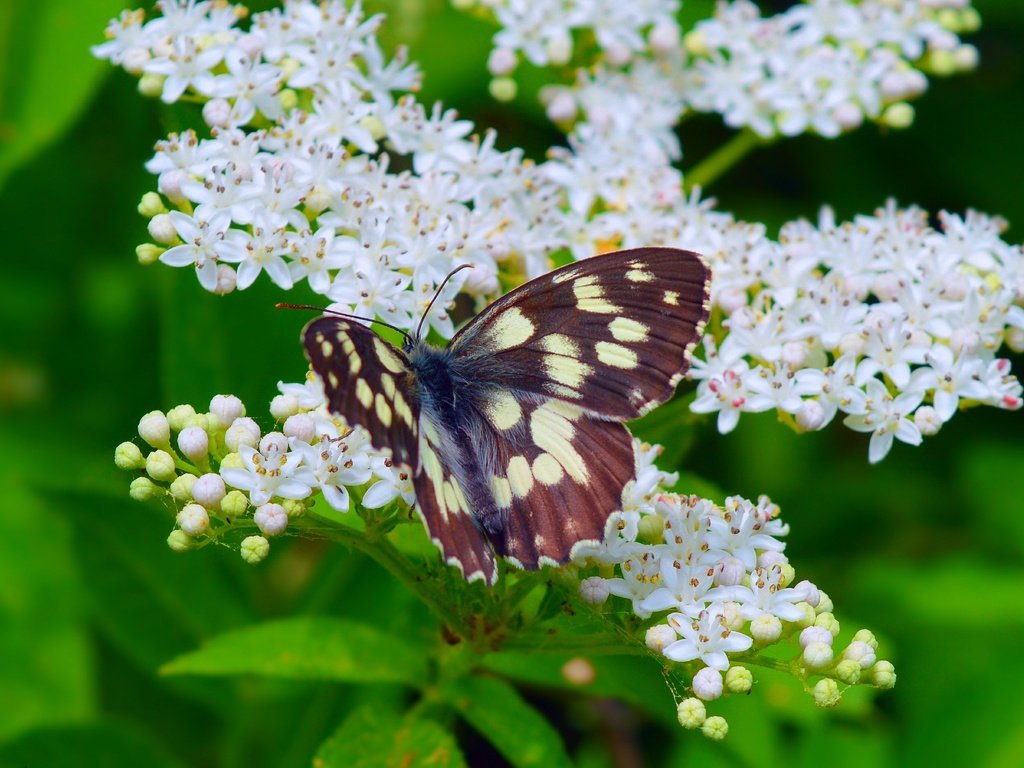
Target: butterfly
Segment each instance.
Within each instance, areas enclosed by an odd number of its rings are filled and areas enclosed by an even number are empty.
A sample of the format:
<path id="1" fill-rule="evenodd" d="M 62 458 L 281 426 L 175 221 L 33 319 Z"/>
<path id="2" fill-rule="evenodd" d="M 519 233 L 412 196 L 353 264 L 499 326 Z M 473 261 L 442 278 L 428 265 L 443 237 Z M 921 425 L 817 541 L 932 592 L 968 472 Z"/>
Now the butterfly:
<path id="1" fill-rule="evenodd" d="M 408 334 L 400 350 L 354 319 L 329 314 L 309 322 L 303 332 L 304 351 L 323 382 L 329 410 L 368 430 L 373 447 L 390 450 L 393 463 L 411 473 L 418 511 L 433 542 L 467 580 L 497 581 L 497 556 L 525 570 L 568 562 L 577 547 L 602 541 L 608 517 L 621 508 L 622 490 L 635 475 L 633 440 L 623 421 L 641 416 L 672 396 L 708 318 L 710 270 L 698 254 L 677 249 L 648 247 L 597 256 L 567 265 L 526 283 L 490 304 L 440 349 Z"/>

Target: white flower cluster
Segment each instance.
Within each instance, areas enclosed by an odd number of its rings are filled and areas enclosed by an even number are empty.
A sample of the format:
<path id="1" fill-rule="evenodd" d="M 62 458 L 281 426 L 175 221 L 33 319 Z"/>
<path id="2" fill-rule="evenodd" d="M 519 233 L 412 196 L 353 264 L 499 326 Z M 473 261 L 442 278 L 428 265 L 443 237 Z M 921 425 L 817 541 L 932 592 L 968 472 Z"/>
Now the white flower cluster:
<path id="1" fill-rule="evenodd" d="M 479 5 L 491 12 L 500 29 L 494 36 L 495 47 L 487 63 L 491 73 L 500 76 L 509 75 L 517 66 L 519 54 L 537 66 L 567 64 L 573 56 L 574 46 L 573 33 L 583 29 L 592 34 L 605 59 L 616 65 L 625 64 L 636 55 L 658 40 L 672 39 L 678 42 L 679 31 L 675 16 L 680 4 L 677 0 L 634 0 L 630 2 L 614 0 L 479 0 Z M 477 4 L 471 0 L 455 0 L 454 5 L 464 9 L 475 8 Z"/>
<path id="2" fill-rule="evenodd" d="M 271 402 L 271 415 L 283 424 L 281 430 L 263 433 L 255 420 L 245 415 L 245 405 L 235 396 L 219 395 L 212 399 L 208 412 L 199 413 L 189 404 L 147 414 L 139 422 L 139 435 L 153 450 L 146 454 L 133 442 L 121 443 L 115 454 L 115 463 L 124 470 L 143 472 L 131 483 L 130 495 L 140 501 L 167 494 L 178 509 L 177 526 L 167 541 L 174 550 L 183 550 L 219 539 L 230 529 L 257 527 L 260 533 L 243 541 L 240 553 L 248 562 L 259 562 L 269 551 L 268 537 L 283 534 L 292 518 L 301 517 L 318 494 L 335 510 L 346 513 L 350 507 L 350 489 L 359 488 L 361 508 L 378 509 L 400 499 L 410 505 L 415 497 L 410 475 L 393 466 L 388 454 L 371 448 L 368 434 L 361 426 L 353 429 L 328 412 L 321 382 L 312 375 L 305 384 L 278 384 L 282 393 Z"/>
<path id="3" fill-rule="evenodd" d="M 777 16 L 762 17 L 758 6 L 748 0 L 718 3 L 714 17 L 699 23 L 685 38 L 685 46 L 694 59 L 687 67 L 686 99 L 689 106 L 696 111 L 721 113 L 730 127 L 747 127 L 763 137 L 792 136 L 809 130 L 830 138 L 858 127 L 865 120 L 884 122 L 893 127 L 905 127 L 914 115 L 906 101 L 921 94 L 927 87 L 926 71 L 944 75 L 975 68 L 978 51 L 958 38 L 958 33 L 974 31 L 980 20 L 967 0 L 859 0 L 814 0 L 796 4 Z"/>
<path id="4" fill-rule="evenodd" d="M 531 163 L 523 163 L 521 151 L 497 152 L 493 135 L 467 138 L 473 126 L 437 104 L 428 110 L 406 92 L 417 88 L 418 73 L 401 52 L 388 62 L 374 37 L 382 17 L 365 18 L 358 3 L 290 1 L 282 9 L 253 15 L 248 31 L 235 27 L 243 9 L 217 2 L 158 2 L 162 15 L 145 23 L 140 12 L 126 12 L 107 29 L 109 40 L 93 52 L 143 76 L 141 86 L 169 103 L 186 96 L 204 102 L 203 115 L 212 132 L 208 138 L 189 131 L 160 142 L 147 168 L 158 176 L 159 192 L 143 199 L 154 244 L 139 247 L 140 259 L 194 268 L 204 289 L 220 292 L 247 288 L 263 271 L 283 290 L 303 280 L 340 310 L 382 319 L 401 328 L 412 328 L 447 272 L 471 259 L 476 268 L 453 279 L 427 319 L 427 325 L 448 338 L 454 333 L 445 304 L 460 289 L 476 296 L 496 293 L 498 264 L 517 275 L 537 276 L 548 269 L 547 253 L 560 245 L 557 200 Z M 391 171 L 393 155 L 412 170 Z"/>
<path id="5" fill-rule="evenodd" d="M 1022 385 L 1010 372 L 1009 361 L 996 355 L 1004 343 L 1016 352 L 1024 351 L 1024 251 L 1001 240 L 1003 221 L 970 211 L 965 217 L 940 213 L 941 232 L 929 227 L 926 213 L 918 208 L 899 209 L 891 203 L 871 216 L 857 216 L 852 222 L 837 224 L 826 208 L 817 227 L 803 220 L 784 225 L 777 242 L 764 237 L 763 228 L 725 223 L 718 243 L 706 249 L 714 270 L 713 302 L 723 320 L 720 328 L 705 336 L 704 359 L 696 361 L 691 376 L 700 382 L 692 411 L 718 414 L 719 431 L 733 430 L 741 413 L 776 410 L 801 431 L 822 429 L 841 412 L 849 428 L 870 433 L 869 459 L 876 463 L 888 453 L 894 438 L 915 445 L 934 433 L 961 408 L 981 404 L 1012 410 L 1022 407 Z"/>
<path id="6" fill-rule="evenodd" d="M 763 496 L 756 503 L 730 496 L 721 508 L 706 499 L 661 491 L 677 478 L 658 471 L 653 464 L 659 448 L 646 446 L 638 452 L 640 470 L 636 483 L 627 488 L 623 510 L 610 518 L 604 543 L 579 552 L 576 563 L 614 569 L 615 576 L 592 576 L 581 581 L 580 594 L 588 602 L 601 605 L 611 594 L 630 601 L 634 615 L 646 620 L 653 616 L 665 619 L 647 629 L 647 646 L 676 662 L 700 662 L 692 685 L 698 698 L 712 700 L 723 694 L 723 671 L 727 688 L 734 692 L 749 692 L 750 679 L 729 669 L 734 659 L 745 660 L 744 652 L 795 639 L 801 647 L 803 675 L 824 676 L 848 685 L 862 681 L 887 688 L 891 683 L 892 664 L 875 659 L 876 644 L 869 631 L 861 630 L 850 645 L 834 653 L 833 641 L 839 631 L 829 598 L 808 580 L 792 585 L 795 572 L 783 553 L 788 527 L 778 519 L 779 508 Z"/>

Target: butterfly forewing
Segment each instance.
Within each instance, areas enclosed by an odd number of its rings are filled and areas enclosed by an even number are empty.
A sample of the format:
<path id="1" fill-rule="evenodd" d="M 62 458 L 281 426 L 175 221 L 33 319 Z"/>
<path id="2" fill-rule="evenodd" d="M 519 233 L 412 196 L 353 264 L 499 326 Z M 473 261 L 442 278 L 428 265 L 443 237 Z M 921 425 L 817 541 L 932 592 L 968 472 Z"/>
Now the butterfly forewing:
<path id="1" fill-rule="evenodd" d="M 453 338 L 452 348 L 496 384 L 539 395 L 561 399 L 612 419 L 637 418 L 670 397 L 687 368 L 690 352 L 698 340 L 708 313 L 709 270 L 698 254 L 669 248 L 642 248 L 596 257 L 564 267 L 518 288 L 492 304 Z"/>
<path id="2" fill-rule="evenodd" d="M 313 321 L 304 330 L 304 346 L 313 368 L 323 381 L 329 410 L 344 417 L 349 425 L 361 425 L 369 431 L 372 445 L 378 449 L 390 449 L 394 462 L 415 468 L 417 461 L 416 451 L 419 429 L 419 393 L 409 369 L 406 355 L 365 326 L 347 319 L 326 315 Z"/>

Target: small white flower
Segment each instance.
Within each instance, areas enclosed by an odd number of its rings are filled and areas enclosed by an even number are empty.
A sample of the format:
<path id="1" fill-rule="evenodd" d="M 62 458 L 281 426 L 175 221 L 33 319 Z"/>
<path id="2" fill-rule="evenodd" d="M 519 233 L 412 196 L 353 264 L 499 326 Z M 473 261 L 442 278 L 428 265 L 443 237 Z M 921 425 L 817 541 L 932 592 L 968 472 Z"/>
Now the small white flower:
<path id="1" fill-rule="evenodd" d="M 741 652 L 749 649 L 753 641 L 749 636 L 728 629 L 724 626 L 721 614 L 703 610 L 696 620 L 690 618 L 682 614 L 671 614 L 668 620 L 670 625 L 682 639 L 668 645 L 663 652 L 667 658 L 681 662 L 692 661 L 698 659 L 711 668 L 724 671 L 729 668 L 728 653 Z"/>
<path id="2" fill-rule="evenodd" d="M 243 468 L 221 468 L 220 473 L 226 483 L 235 488 L 249 492 L 250 501 L 255 506 L 261 506 L 276 496 L 287 499 L 302 499 L 310 494 L 315 480 L 310 471 L 299 466 L 303 455 L 294 451 L 284 451 L 276 444 L 271 444 L 266 452 L 262 453 L 247 445 L 241 445 L 237 451 L 243 463 Z"/>
<path id="3" fill-rule="evenodd" d="M 844 419 L 844 424 L 855 431 L 872 433 L 869 445 L 869 462 L 876 463 L 886 456 L 891 448 L 894 438 L 911 445 L 919 445 L 922 440 L 921 432 L 909 416 L 920 403 L 924 394 L 924 390 L 915 390 L 902 393 L 894 398 L 882 382 L 876 379 L 869 379 L 865 386 L 867 397 L 860 412 L 852 413 Z"/>

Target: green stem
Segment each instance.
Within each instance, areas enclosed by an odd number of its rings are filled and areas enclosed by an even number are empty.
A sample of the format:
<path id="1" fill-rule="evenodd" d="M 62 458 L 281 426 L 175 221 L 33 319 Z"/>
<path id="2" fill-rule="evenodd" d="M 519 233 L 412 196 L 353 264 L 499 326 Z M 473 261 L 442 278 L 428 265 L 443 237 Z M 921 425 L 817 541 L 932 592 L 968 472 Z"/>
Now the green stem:
<path id="1" fill-rule="evenodd" d="M 762 138 L 747 127 L 738 133 L 691 169 L 684 172 L 684 188 L 687 193 L 697 187 L 706 189 L 756 147 L 767 143 L 771 140 Z"/>
<path id="2" fill-rule="evenodd" d="M 535 654 L 545 653 L 586 656 L 611 655 L 650 655 L 651 651 L 639 644 L 624 643 L 621 636 L 617 633 L 590 634 L 583 638 L 574 636 L 570 637 L 528 635 L 509 638 L 502 645 L 502 650 Z"/>

